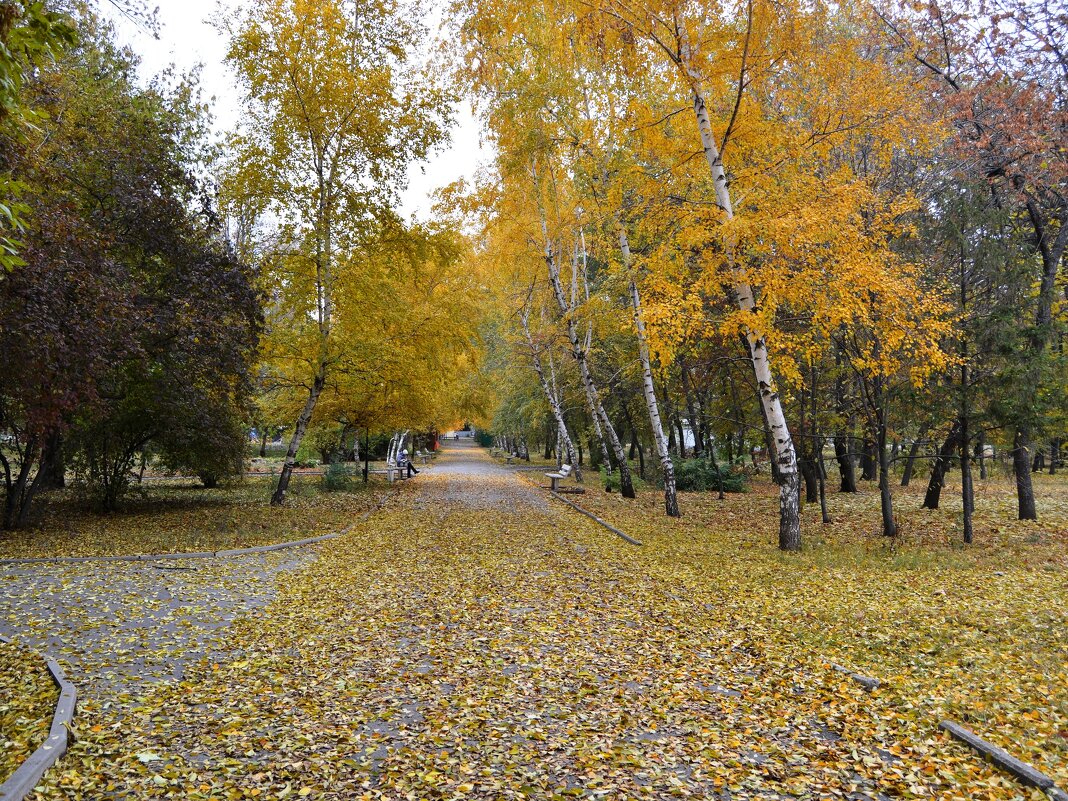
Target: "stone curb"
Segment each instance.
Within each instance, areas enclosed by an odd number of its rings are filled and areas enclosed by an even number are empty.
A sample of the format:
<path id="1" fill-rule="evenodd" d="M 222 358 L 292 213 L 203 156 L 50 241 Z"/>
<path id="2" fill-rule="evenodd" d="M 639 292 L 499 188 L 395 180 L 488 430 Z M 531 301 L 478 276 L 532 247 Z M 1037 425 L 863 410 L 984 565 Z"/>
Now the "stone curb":
<path id="1" fill-rule="evenodd" d="M 579 506 L 573 502 L 559 494 L 550 490 L 549 494 L 555 498 L 567 504 L 577 511 L 593 520 L 614 533 L 632 545 L 642 546 L 641 542 L 631 537 L 622 531 L 595 515 Z"/>
<path id="2" fill-rule="evenodd" d="M 1056 787 L 1053 780 L 1029 764 L 1014 757 L 1006 751 L 982 739 L 970 730 L 951 721 L 941 720 L 937 726 L 955 739 L 967 745 L 999 768 L 1009 773 L 1023 784 L 1040 789 L 1056 801 L 1068 801 L 1068 794 Z"/>
<path id="3" fill-rule="evenodd" d="M 984 740 L 970 730 L 954 722 L 947 720 L 940 720 L 937 727 L 971 748 L 998 768 L 1008 773 L 1021 783 L 1044 791 L 1052 801 L 1068 801 L 1068 793 L 1057 787 L 1054 780 L 1029 764 L 1018 759 L 1003 749 Z M 829 663 L 831 668 L 847 675 L 863 687 L 867 692 L 871 692 L 881 685 L 880 680 L 859 674 L 839 664 Z"/>
<path id="4" fill-rule="evenodd" d="M 76 688 L 66 678 L 62 669 L 52 658 L 45 656 L 46 664 L 52 679 L 60 692 L 55 708 L 48 737 L 0 786 L 0 801 L 21 801 L 32 792 L 46 772 L 66 751 L 70 737 L 70 728 L 77 702 Z M 0 635 L 0 642 L 12 643 L 11 639 Z"/>
<path id="5" fill-rule="evenodd" d="M 315 537 L 274 544 L 244 548 L 205 552 L 150 554 L 110 556 L 56 557 L 35 557 L 0 559 L 0 566 L 37 563 L 65 564 L 104 561 L 151 561 L 193 559 L 204 559 L 239 556 L 262 553 L 310 545 L 339 537 L 349 532 L 355 524 L 339 531 Z M 357 522 L 363 522 L 373 513 L 381 509 L 396 490 L 391 490 L 370 510 L 366 511 Z"/>
<path id="6" fill-rule="evenodd" d="M 880 687 L 881 683 L 878 679 L 862 675 L 851 670 L 839 664 L 830 663 L 831 668 L 846 675 L 855 682 L 859 684 L 869 693 Z"/>
<path id="7" fill-rule="evenodd" d="M 0 787 L 0 801 L 22 801 L 32 792 L 48 769 L 53 766 L 65 752 L 71 738 L 70 729 L 76 708 L 77 696 L 76 688 L 68 681 L 62 669 L 56 661 L 45 655 L 46 665 L 53 680 L 60 691 L 48 737 Z M 0 560 L 0 564 L 41 563 L 67 563 L 93 561 L 156 561 L 161 560 L 223 557 L 266 552 L 304 546 L 340 537 L 381 509 L 397 490 L 389 490 L 376 505 L 362 514 L 355 523 L 340 531 L 316 537 L 278 544 L 225 551 L 182 554 L 167 554 L 123 556 L 32 558 Z M 10 638 L 0 634 L 0 642 L 13 643 Z"/>

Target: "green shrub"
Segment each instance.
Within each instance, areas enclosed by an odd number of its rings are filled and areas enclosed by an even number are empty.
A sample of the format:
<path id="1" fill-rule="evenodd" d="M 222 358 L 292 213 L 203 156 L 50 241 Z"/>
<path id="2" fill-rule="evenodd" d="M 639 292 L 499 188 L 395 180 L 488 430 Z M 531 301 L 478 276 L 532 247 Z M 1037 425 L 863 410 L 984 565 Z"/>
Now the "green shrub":
<path id="1" fill-rule="evenodd" d="M 326 468 L 322 478 L 322 486 L 325 491 L 331 492 L 344 491 L 349 489 L 352 484 L 352 476 L 347 468 L 344 464 L 336 463 L 331 463 Z"/>
<path id="2" fill-rule="evenodd" d="M 617 469 L 610 474 L 605 474 L 602 467 L 600 470 L 606 492 L 620 492 L 620 477 Z M 644 489 L 648 485 L 647 482 L 638 477 L 636 469 L 632 468 L 631 473 L 632 483 L 636 491 Z"/>
<path id="3" fill-rule="evenodd" d="M 746 492 L 748 487 L 748 478 L 744 473 L 732 471 L 720 465 L 715 467 L 710 460 L 702 459 L 688 459 L 675 462 L 677 490 L 682 491 L 718 491 L 722 479 L 724 492 Z"/>

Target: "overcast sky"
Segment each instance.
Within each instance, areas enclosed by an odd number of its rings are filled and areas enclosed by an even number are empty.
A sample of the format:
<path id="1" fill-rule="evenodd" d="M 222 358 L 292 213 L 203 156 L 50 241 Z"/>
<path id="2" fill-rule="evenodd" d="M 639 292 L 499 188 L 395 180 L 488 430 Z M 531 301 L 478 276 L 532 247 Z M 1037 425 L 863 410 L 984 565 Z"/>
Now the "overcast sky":
<path id="1" fill-rule="evenodd" d="M 235 90 L 233 76 L 223 63 L 226 41 L 211 23 L 219 14 L 220 0 L 158 0 L 160 26 L 158 39 L 116 14 L 111 4 L 101 3 L 102 9 L 115 22 L 121 43 L 128 45 L 142 57 L 141 74 L 146 79 L 172 64 L 181 72 L 187 72 L 199 64 L 203 64 L 201 84 L 206 98 L 210 98 L 216 129 L 221 132 L 233 127 L 240 111 L 238 94 Z M 413 165 L 409 172 L 409 187 L 402 197 L 402 213 L 407 217 L 414 213 L 425 220 L 431 205 L 430 195 L 433 191 L 462 177 L 471 177 L 481 161 L 489 159 L 489 153 L 480 146 L 478 127 L 466 102 L 456 108 L 457 123 L 450 142 L 442 151 L 426 162 Z M 239 6 L 241 0 L 222 0 L 225 7 Z"/>

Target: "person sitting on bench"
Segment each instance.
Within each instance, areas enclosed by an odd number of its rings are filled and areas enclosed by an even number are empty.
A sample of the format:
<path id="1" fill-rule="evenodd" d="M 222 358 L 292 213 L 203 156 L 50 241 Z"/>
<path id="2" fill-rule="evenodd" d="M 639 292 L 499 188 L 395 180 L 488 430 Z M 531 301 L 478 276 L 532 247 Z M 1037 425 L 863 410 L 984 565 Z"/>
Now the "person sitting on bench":
<path id="1" fill-rule="evenodd" d="M 398 458 L 398 467 L 403 473 L 407 468 L 407 477 L 410 477 L 414 474 L 418 474 L 419 472 L 410 461 L 407 449 L 402 449 Z"/>

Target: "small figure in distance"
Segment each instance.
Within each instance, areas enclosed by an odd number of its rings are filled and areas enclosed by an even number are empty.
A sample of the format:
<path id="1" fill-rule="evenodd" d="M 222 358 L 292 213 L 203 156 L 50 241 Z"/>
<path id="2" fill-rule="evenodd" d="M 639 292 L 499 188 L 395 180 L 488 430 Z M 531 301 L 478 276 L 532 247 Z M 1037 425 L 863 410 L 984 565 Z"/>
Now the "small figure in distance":
<path id="1" fill-rule="evenodd" d="M 416 470 L 409 458 L 407 449 L 402 449 L 398 459 L 398 467 L 403 471 L 407 468 L 407 477 L 411 477 L 413 474 L 417 474 L 421 471 Z"/>

